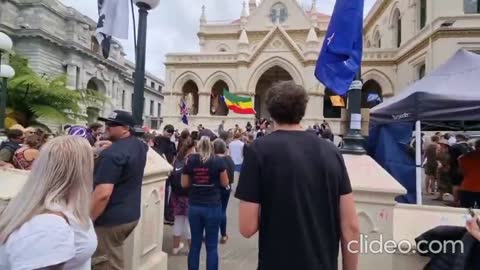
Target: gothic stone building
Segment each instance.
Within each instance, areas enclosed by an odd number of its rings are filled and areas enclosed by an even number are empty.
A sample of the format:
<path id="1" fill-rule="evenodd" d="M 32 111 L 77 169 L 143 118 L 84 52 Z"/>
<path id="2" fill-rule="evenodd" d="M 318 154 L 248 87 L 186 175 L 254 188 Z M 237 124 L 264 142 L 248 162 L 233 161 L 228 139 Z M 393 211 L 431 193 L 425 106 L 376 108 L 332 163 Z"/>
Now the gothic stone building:
<path id="1" fill-rule="evenodd" d="M 251 0 L 243 8 L 239 19 L 223 22 L 207 21 L 208 10 L 203 9 L 200 19 L 200 28 L 198 34 L 200 45 L 200 53 L 169 53 L 166 58 L 166 104 L 165 123 L 180 124 L 180 114 L 179 103 L 185 99 L 190 110 L 190 125 L 202 124 L 216 129 L 221 120 L 226 120 L 226 126 L 241 125 L 253 120 L 253 116 L 238 115 L 227 110 L 220 97 L 224 88 L 235 94 L 253 97 L 258 117 L 269 117 L 264 104 L 265 90 L 275 81 L 292 80 L 306 88 L 310 98 L 304 122 L 305 126 L 320 122 L 324 119 L 330 122 L 335 133 L 343 133 L 346 113 L 343 109 L 333 106 L 330 97 L 333 93 L 321 85 L 314 77 L 314 68 L 329 22 L 330 17 L 317 11 L 314 0 L 310 9 L 304 10 L 296 0 L 264 0 L 259 3 L 255 0 Z M 443 63 L 461 47 L 474 51 L 480 49 L 480 15 L 479 0 L 377 0 L 365 19 L 364 26 L 365 49 L 362 70 L 363 87 L 362 102 L 365 132 L 367 126 L 369 105 L 366 101 L 369 94 L 374 93 L 384 98 L 389 98 Z"/>

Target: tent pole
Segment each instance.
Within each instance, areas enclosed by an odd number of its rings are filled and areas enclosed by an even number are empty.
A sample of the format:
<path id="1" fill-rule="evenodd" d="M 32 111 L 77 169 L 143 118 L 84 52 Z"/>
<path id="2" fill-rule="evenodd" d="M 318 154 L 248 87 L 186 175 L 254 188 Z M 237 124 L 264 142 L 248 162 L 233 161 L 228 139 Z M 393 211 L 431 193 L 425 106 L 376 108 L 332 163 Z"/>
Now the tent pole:
<path id="1" fill-rule="evenodd" d="M 422 144 L 421 131 L 421 121 L 416 121 L 415 136 L 416 145 L 415 146 L 416 174 L 416 191 L 417 205 L 422 205 L 422 165 L 421 148 Z"/>

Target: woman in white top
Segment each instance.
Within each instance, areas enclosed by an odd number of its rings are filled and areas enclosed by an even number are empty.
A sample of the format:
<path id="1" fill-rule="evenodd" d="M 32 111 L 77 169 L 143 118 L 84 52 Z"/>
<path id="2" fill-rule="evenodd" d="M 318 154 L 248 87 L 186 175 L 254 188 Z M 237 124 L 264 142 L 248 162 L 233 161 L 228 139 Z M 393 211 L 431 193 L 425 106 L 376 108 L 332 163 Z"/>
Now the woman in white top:
<path id="1" fill-rule="evenodd" d="M 37 159 L 23 188 L 0 215 L 0 269 L 7 270 L 55 269 L 76 270 L 91 270 L 91 257 L 97 247 L 97 238 L 89 214 L 89 205 L 93 184 L 93 154 L 91 146 L 86 139 L 75 136 L 65 136 L 52 139 L 43 146 Z"/>

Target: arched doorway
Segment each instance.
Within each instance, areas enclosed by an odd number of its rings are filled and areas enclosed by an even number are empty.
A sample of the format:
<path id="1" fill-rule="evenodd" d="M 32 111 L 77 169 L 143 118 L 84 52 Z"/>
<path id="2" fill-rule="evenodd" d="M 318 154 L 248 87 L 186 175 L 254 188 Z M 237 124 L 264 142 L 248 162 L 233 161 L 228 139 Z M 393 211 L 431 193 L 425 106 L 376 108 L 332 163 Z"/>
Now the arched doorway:
<path id="1" fill-rule="evenodd" d="M 382 88 L 378 82 L 372 79 L 364 83 L 362 90 L 362 108 L 367 108 L 369 109 L 381 103 L 383 100 Z"/>
<path id="2" fill-rule="evenodd" d="M 228 85 L 222 80 L 218 80 L 213 86 L 211 90 L 210 109 L 210 114 L 216 116 L 227 116 L 229 112 L 229 110 L 223 98 L 223 91 L 225 90 L 229 91 Z"/>
<path id="3" fill-rule="evenodd" d="M 100 92 L 101 93 L 105 93 L 105 85 L 102 81 L 97 78 L 91 78 L 87 83 L 87 90 Z M 92 123 L 96 122 L 100 114 L 101 108 L 100 108 L 96 106 L 88 106 L 86 109 L 88 123 Z"/>
<path id="4" fill-rule="evenodd" d="M 271 86 L 273 84 L 277 82 L 284 81 L 288 81 L 293 80 L 292 76 L 284 69 L 278 66 L 274 66 L 266 71 L 260 78 L 256 86 L 255 95 L 255 110 L 257 113 L 256 117 L 260 119 L 263 118 L 270 118 L 269 114 L 265 105 L 267 91 Z"/>
<path id="5" fill-rule="evenodd" d="M 197 85 L 194 81 L 190 80 L 183 85 L 182 89 L 183 99 L 184 99 L 189 110 L 189 114 L 192 115 L 196 115 L 198 114 L 199 102 L 199 90 Z"/>

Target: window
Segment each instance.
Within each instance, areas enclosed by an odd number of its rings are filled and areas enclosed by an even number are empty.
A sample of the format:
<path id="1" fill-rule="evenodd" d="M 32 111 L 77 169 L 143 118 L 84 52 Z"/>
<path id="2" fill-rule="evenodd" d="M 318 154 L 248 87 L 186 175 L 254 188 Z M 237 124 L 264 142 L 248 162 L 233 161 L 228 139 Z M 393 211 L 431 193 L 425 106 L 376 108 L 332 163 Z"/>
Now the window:
<path id="1" fill-rule="evenodd" d="M 392 21 L 394 27 L 395 35 L 395 45 L 398 49 L 401 45 L 402 41 L 402 21 L 400 13 L 401 12 L 397 9 L 396 9 L 393 16 Z"/>
<path id="2" fill-rule="evenodd" d="M 161 115 L 161 103 L 158 103 L 157 110 L 157 117 L 160 117 Z"/>
<path id="3" fill-rule="evenodd" d="M 270 18 L 272 23 L 284 23 L 288 18 L 288 11 L 286 7 L 283 3 L 276 3 L 276 4 L 272 6 L 270 13 Z"/>
<path id="4" fill-rule="evenodd" d="M 381 48 L 382 44 L 381 46 L 381 37 L 379 31 L 377 30 L 374 35 L 373 46 L 375 48 Z"/>
<path id="5" fill-rule="evenodd" d="M 154 102 L 152 99 L 150 102 L 150 115 L 153 116 L 154 114 Z"/>
<path id="6" fill-rule="evenodd" d="M 371 46 L 371 44 L 369 40 L 367 40 L 366 43 L 366 48 L 370 48 Z"/>
<path id="7" fill-rule="evenodd" d="M 76 89 L 80 89 L 81 87 L 80 82 L 81 84 L 80 79 L 80 74 L 81 76 L 80 71 L 81 73 L 80 69 L 81 68 L 77 66 L 76 69 Z"/>
<path id="8" fill-rule="evenodd" d="M 149 127 L 153 130 L 157 130 L 158 128 L 158 123 L 159 121 L 155 119 L 152 119 L 151 122 L 151 127 Z"/>
<path id="9" fill-rule="evenodd" d="M 131 94 L 131 95 L 130 109 L 133 113 L 134 99 L 134 93 Z"/>
<path id="10" fill-rule="evenodd" d="M 147 85 L 147 80 L 148 79 L 144 78 L 144 85 Z"/>
<path id="11" fill-rule="evenodd" d="M 121 104 L 121 108 L 124 109 L 125 107 L 125 100 L 126 94 L 125 90 L 122 90 Z"/>
<path id="12" fill-rule="evenodd" d="M 361 108 L 366 108 L 370 109 L 379 104 L 383 101 L 382 90 L 381 86 L 380 85 L 377 81 L 373 80 L 369 80 L 364 83 L 362 90 L 362 95 Z"/>
<path id="13" fill-rule="evenodd" d="M 480 0 L 464 0 L 464 13 L 467 14 L 479 14 L 480 12 Z"/>
<path id="14" fill-rule="evenodd" d="M 161 92 L 162 92 L 162 86 L 160 84 L 158 87 L 158 91 Z"/>
<path id="15" fill-rule="evenodd" d="M 423 29 L 425 27 L 427 19 L 427 5 L 426 0 L 420 0 L 420 29 Z"/>
<path id="16" fill-rule="evenodd" d="M 100 46 L 96 37 L 94 36 L 92 36 L 91 39 L 91 49 L 94 53 L 98 53 L 100 48 Z"/>
<path id="17" fill-rule="evenodd" d="M 418 67 L 417 74 L 418 72 L 417 76 L 418 80 L 421 80 L 424 76 L 425 78 L 426 70 L 426 66 L 424 63 L 422 64 Z"/>
<path id="18" fill-rule="evenodd" d="M 324 107 L 323 111 L 324 115 L 324 118 L 341 118 L 341 111 L 342 107 L 336 107 L 332 102 L 332 101 L 331 97 L 336 96 L 331 90 L 327 89 L 325 89 L 324 102 Z"/>
<path id="19" fill-rule="evenodd" d="M 155 89 L 155 82 L 152 81 L 150 87 L 151 85 L 151 88 Z"/>

